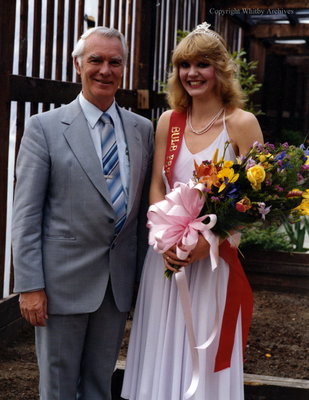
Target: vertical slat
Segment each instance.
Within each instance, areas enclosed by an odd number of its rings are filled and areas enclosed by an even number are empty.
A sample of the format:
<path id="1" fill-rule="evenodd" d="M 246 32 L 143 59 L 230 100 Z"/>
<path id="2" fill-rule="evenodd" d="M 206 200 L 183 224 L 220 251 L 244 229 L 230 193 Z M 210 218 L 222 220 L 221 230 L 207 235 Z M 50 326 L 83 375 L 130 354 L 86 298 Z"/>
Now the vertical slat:
<path id="1" fill-rule="evenodd" d="M 21 0 L 20 13 L 20 27 L 19 48 L 19 66 L 18 71 L 20 75 L 26 75 L 27 50 L 27 33 L 28 11 L 28 0 Z"/>
<path id="2" fill-rule="evenodd" d="M 122 0 L 121 15 L 121 25 L 119 28 L 123 35 L 125 36 L 126 22 L 126 10 L 127 2 L 126 0 Z M 122 87 L 125 87 L 125 77 L 126 75 L 125 73 L 122 79 Z M 127 64 L 126 66 L 126 72 L 127 74 Z"/>
<path id="3" fill-rule="evenodd" d="M 174 36 L 176 20 L 176 13 L 175 15 L 176 7 L 176 1 L 171 1 L 170 6 L 170 15 L 171 17 L 169 21 L 169 28 L 168 47 L 168 65 L 170 64 L 171 60 L 171 55 L 174 48 Z"/>
<path id="4" fill-rule="evenodd" d="M 145 46 L 145 43 L 153 43 L 153 34 L 154 30 L 153 23 L 154 6 L 152 0 L 136 0 L 136 12 L 135 35 L 135 55 L 133 64 L 134 70 L 133 89 L 145 89 L 152 90 L 152 83 L 151 78 L 153 70 L 153 50 L 151 45 Z M 145 111 L 142 115 L 150 117 L 149 111 Z"/>
<path id="5" fill-rule="evenodd" d="M 33 42 L 32 55 L 33 53 L 32 62 L 32 76 L 39 77 L 40 69 L 40 65 L 41 43 L 41 25 L 42 17 L 41 19 L 42 7 L 42 0 L 35 0 L 34 5 L 34 11 L 33 34 Z M 32 115 L 38 113 L 38 103 L 31 103 L 30 114 Z"/>
<path id="6" fill-rule="evenodd" d="M 130 46 L 132 34 L 132 20 L 133 8 L 133 4 L 132 0 L 128 0 L 128 11 L 127 30 L 127 41 L 130 49 Z M 129 88 L 130 82 L 130 63 L 128 58 L 128 62 L 126 66 L 126 77 L 125 88 Z"/>
<path id="7" fill-rule="evenodd" d="M 27 48 L 28 20 L 28 0 L 22 0 L 20 7 L 20 27 L 19 50 L 19 64 L 18 73 L 21 75 L 26 75 L 27 52 Z M 17 106 L 16 137 L 16 154 L 18 151 L 19 147 L 24 128 L 25 102 L 18 102 Z"/>
<path id="8" fill-rule="evenodd" d="M 83 0 L 79 0 L 78 15 L 78 23 L 77 34 L 77 38 L 79 39 L 83 32 L 84 24 L 84 17 L 85 1 Z M 80 75 L 77 75 L 76 77 L 76 81 L 79 82 L 81 82 Z"/>
<path id="9" fill-rule="evenodd" d="M 55 6 L 54 0 L 49 0 L 47 3 L 46 27 L 45 44 L 45 55 L 44 74 L 44 78 L 51 79 L 52 74 L 53 54 L 53 44 L 54 22 L 54 4 Z M 43 103 L 43 111 L 46 111 L 50 109 L 50 104 Z"/>
<path id="10" fill-rule="evenodd" d="M 79 39 L 82 34 L 84 29 L 84 17 L 85 11 L 84 13 L 85 7 L 85 0 L 79 0 L 78 15 L 78 25 L 77 36 Z"/>
<path id="11" fill-rule="evenodd" d="M 47 3 L 47 12 L 46 25 L 45 48 L 45 56 L 44 73 L 44 77 L 48 79 L 51 79 L 52 72 L 53 50 L 53 44 L 54 22 L 54 4 L 55 6 L 54 0 L 49 0 Z"/>
<path id="12" fill-rule="evenodd" d="M 103 25 L 103 18 L 104 4 L 104 0 L 99 0 L 98 3 L 98 24 L 99 26 Z"/>
<path id="13" fill-rule="evenodd" d="M 125 34 L 126 22 L 126 11 L 127 1 L 125 0 L 122 1 L 121 18 L 121 26 L 120 28 L 122 33 Z"/>
<path id="14" fill-rule="evenodd" d="M 203 0 L 199 0 L 199 14 L 198 12 L 199 17 L 198 24 L 202 23 L 202 22 L 206 21 L 206 7 L 208 2 Z"/>
<path id="15" fill-rule="evenodd" d="M 105 0 L 105 17 L 104 26 L 109 27 L 110 27 L 110 20 L 111 4 L 111 0 Z"/>
<path id="16" fill-rule="evenodd" d="M 40 58 L 41 36 L 41 22 L 42 4 L 42 0 L 35 0 L 34 5 L 34 14 L 33 37 L 33 48 L 32 55 L 33 53 L 32 64 L 32 76 L 35 77 L 39 77 L 40 67 Z"/>
<path id="17" fill-rule="evenodd" d="M 63 0 L 58 0 L 57 5 L 57 25 L 56 48 L 56 62 L 55 79 L 61 81 L 62 81 L 63 63 L 63 43 L 64 39 L 63 35 L 64 27 L 64 6 L 65 1 Z M 58 107 L 62 105 L 56 102 L 55 107 Z"/>
<path id="18" fill-rule="evenodd" d="M 57 19 L 57 33 L 56 54 L 56 75 L 55 73 L 56 80 L 62 80 L 63 60 L 63 45 L 64 17 L 64 0 L 58 0 Z"/>
<path id="19" fill-rule="evenodd" d="M 155 54 L 154 77 L 154 84 L 155 90 L 158 90 L 160 83 L 158 82 L 159 78 L 159 73 L 160 53 L 160 39 L 161 19 L 161 12 L 162 4 L 158 3 L 156 7 L 156 29 L 155 46 L 155 50 L 154 48 Z"/>
<path id="20" fill-rule="evenodd" d="M 7 190 L 8 157 L 10 122 L 10 105 L 9 96 L 10 92 L 9 83 L 9 76 L 12 72 L 13 63 L 14 45 L 9 46 L 1 45 L 0 50 L 1 65 L 0 74 L 0 85 L 1 89 L 0 104 L 0 133 L 0 149 L 1 153 L 0 162 L 0 202 L 1 206 L 0 221 L 0 298 L 2 298 L 4 273 L 5 247 L 6 229 Z M 16 2 L 14 1 L 6 1 L 1 5 L 0 22 L 0 35 L 2 44 L 9 43 L 14 43 L 15 24 Z"/>
<path id="21" fill-rule="evenodd" d="M 118 29 L 119 27 L 119 1 L 117 0 L 115 1 L 114 16 L 114 20 L 113 25 L 115 29 Z"/>
<path id="22" fill-rule="evenodd" d="M 73 61 L 71 56 L 72 50 L 73 52 L 74 40 L 74 31 L 75 23 L 74 25 L 75 17 L 75 0 L 69 0 L 69 7 L 68 20 L 67 22 L 68 26 L 67 47 L 67 59 L 66 76 L 66 80 L 72 82 L 73 74 Z"/>

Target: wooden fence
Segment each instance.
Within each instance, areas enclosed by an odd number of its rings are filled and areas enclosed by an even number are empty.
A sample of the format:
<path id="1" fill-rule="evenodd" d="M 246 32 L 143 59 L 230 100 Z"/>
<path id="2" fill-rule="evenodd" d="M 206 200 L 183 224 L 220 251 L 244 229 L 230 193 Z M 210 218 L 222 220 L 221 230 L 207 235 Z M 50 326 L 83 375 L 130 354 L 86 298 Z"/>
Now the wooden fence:
<path id="1" fill-rule="evenodd" d="M 79 79 L 74 70 L 71 53 L 78 38 L 89 26 L 103 25 L 117 28 L 125 35 L 129 48 L 129 60 L 125 72 L 121 89 L 117 94 L 118 103 L 150 118 L 156 118 L 166 105 L 164 95 L 159 94 L 161 81 L 165 81 L 168 73 L 171 52 L 176 43 L 177 30 L 190 30 L 199 23 L 204 21 L 207 13 L 206 0 L 163 0 L 159 1 L 143 0 L 14 0 L 1 3 L 0 24 L 1 45 L 0 52 L 2 63 L 0 74 L 1 97 L 0 102 L 0 202 L 1 206 L 0 221 L 0 299 L 9 296 L 12 292 L 13 282 L 12 273 L 10 223 L 13 193 L 14 169 L 15 159 L 23 132 L 25 122 L 29 116 L 69 102 L 76 97 L 81 88 Z M 92 15 L 88 10 L 92 5 Z"/>

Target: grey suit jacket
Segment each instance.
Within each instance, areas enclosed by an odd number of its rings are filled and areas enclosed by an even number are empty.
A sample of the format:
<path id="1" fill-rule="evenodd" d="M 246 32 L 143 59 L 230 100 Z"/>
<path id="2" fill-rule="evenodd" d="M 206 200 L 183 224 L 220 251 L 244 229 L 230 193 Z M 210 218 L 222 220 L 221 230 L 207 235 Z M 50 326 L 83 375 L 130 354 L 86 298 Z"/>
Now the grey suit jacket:
<path id="1" fill-rule="evenodd" d="M 126 222 L 118 235 L 114 240 L 115 215 L 100 162 L 97 156 L 84 115 L 77 99 L 70 104 L 54 110 L 33 116 L 28 121 L 22 141 L 17 162 L 17 182 L 15 192 L 12 232 L 14 270 L 15 274 L 15 292 L 24 292 L 45 288 L 48 300 L 48 312 L 52 314 L 71 314 L 95 311 L 102 302 L 107 284 L 110 277 L 116 304 L 120 311 L 129 311 L 137 272 L 137 258 L 141 259 L 147 234 L 145 228 L 148 193 L 153 151 L 153 129 L 150 121 L 126 110 L 118 108 L 122 119 L 129 151 L 131 178 Z"/>

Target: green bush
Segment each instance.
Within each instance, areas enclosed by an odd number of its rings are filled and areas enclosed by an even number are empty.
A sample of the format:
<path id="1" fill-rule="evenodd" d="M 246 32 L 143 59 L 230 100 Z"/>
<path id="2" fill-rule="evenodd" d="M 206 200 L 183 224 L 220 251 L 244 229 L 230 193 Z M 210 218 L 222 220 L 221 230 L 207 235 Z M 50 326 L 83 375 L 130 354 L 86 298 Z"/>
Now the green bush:
<path id="1" fill-rule="evenodd" d="M 262 228 L 253 224 L 251 227 L 245 228 L 242 232 L 240 247 L 241 250 L 245 249 L 249 249 L 263 251 L 263 250 L 268 251 L 293 251 L 293 246 L 290 242 L 288 235 L 284 232 L 279 232 L 277 226 L 270 226 Z"/>

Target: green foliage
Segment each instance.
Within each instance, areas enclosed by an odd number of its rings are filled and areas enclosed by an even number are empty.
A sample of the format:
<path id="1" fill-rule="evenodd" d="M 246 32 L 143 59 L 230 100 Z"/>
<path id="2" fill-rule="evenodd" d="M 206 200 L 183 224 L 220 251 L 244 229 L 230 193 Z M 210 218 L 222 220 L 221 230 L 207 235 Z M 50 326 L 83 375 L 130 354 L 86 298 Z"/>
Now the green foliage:
<path id="1" fill-rule="evenodd" d="M 284 129 L 281 131 L 280 138 L 281 143 L 286 142 L 290 145 L 300 146 L 304 141 L 304 137 L 302 131 L 297 131 L 285 129 Z"/>
<path id="2" fill-rule="evenodd" d="M 240 249 L 249 249 L 261 251 L 265 250 L 268 251 L 293 251 L 293 247 L 289 240 L 288 235 L 284 232 L 278 232 L 278 226 L 274 225 L 262 228 L 259 226 L 253 224 L 252 226 L 245 228 L 242 232 L 240 247 Z"/>
<path id="3" fill-rule="evenodd" d="M 231 54 L 232 57 L 238 67 L 237 77 L 244 92 L 246 97 L 246 101 L 245 110 L 252 112 L 255 115 L 261 115 L 265 114 L 260 110 L 260 105 L 256 105 L 250 100 L 250 96 L 260 90 L 262 84 L 257 82 L 256 76 L 253 72 L 257 67 L 259 61 L 252 61 L 248 62 L 245 51 L 242 49 L 238 52 L 236 51 Z"/>
<path id="4" fill-rule="evenodd" d="M 304 252 L 309 251 L 309 248 L 304 247 L 304 243 L 306 232 L 309 236 L 309 220 L 306 216 L 296 222 L 290 221 L 287 217 L 283 216 L 282 219 L 282 223 L 285 229 L 285 231 L 293 248 L 294 251 L 300 252 Z"/>
<path id="5" fill-rule="evenodd" d="M 177 36 L 176 40 L 177 44 L 180 43 L 181 40 L 186 37 L 189 33 L 189 31 L 187 31 L 177 30 Z"/>

